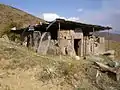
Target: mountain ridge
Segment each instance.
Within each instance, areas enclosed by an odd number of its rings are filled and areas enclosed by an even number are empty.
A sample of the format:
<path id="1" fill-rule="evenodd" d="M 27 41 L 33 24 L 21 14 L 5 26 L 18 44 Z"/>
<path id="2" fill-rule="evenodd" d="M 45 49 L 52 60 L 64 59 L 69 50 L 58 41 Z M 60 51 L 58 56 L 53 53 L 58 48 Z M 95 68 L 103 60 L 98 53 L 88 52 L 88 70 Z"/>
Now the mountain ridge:
<path id="1" fill-rule="evenodd" d="M 95 35 L 103 37 L 105 37 L 106 40 L 110 40 L 118 42 L 120 42 L 120 34 L 113 33 L 103 32 L 98 32 L 100 33 L 96 33 Z"/>
<path id="2" fill-rule="evenodd" d="M 33 15 L 29 14 L 26 12 L 11 6 L 3 4 L 0 4 L 0 34 L 2 34 L 5 30 L 8 25 L 12 23 L 20 24 L 19 25 L 20 27 L 24 27 L 29 25 L 30 24 L 38 24 L 39 22 L 46 23 L 46 21 L 40 18 L 36 17 Z"/>

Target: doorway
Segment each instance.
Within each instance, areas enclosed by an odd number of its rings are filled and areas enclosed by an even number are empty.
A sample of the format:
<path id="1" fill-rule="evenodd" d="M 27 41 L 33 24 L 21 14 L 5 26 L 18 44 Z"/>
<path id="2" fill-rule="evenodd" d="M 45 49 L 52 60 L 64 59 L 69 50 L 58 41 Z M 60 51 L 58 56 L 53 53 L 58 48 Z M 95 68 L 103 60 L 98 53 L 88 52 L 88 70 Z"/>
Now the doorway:
<path id="1" fill-rule="evenodd" d="M 81 56 L 81 39 L 74 39 L 74 48 L 77 56 Z"/>

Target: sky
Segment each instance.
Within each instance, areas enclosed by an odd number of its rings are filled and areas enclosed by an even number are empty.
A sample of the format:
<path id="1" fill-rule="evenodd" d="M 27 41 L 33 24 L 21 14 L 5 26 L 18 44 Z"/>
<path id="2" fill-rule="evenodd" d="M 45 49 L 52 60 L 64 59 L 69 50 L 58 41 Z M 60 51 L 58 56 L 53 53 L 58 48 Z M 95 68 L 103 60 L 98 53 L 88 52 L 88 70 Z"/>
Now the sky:
<path id="1" fill-rule="evenodd" d="M 104 25 L 108 26 L 112 26 L 113 28 L 112 32 L 116 33 L 120 33 L 120 0 L 0 0 L 0 3 L 5 4 L 18 8 L 36 16 L 44 19 L 48 21 L 51 21 L 57 18 L 62 18 L 68 20 L 93 24 Z"/>

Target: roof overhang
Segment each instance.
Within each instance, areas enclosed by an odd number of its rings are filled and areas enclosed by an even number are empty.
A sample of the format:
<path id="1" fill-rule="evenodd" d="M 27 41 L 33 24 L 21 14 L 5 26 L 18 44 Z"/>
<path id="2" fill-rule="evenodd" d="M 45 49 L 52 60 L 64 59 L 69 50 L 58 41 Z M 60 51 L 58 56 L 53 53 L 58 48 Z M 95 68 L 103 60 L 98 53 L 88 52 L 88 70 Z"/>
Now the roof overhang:
<path id="1" fill-rule="evenodd" d="M 103 26 L 97 25 L 88 24 L 77 22 L 69 21 L 62 19 L 56 19 L 56 21 L 53 25 L 53 26 L 57 26 L 54 24 L 59 24 L 60 22 L 60 28 L 66 30 L 68 30 L 73 29 L 73 30 L 77 28 L 81 28 L 84 32 L 92 32 L 94 29 L 94 31 L 98 31 L 109 30 L 113 28 L 106 26 L 107 27 Z M 52 22 L 51 21 L 51 23 L 52 23 Z"/>
<path id="2" fill-rule="evenodd" d="M 36 30 L 45 31 L 46 31 L 46 28 L 52 23 L 54 23 L 49 27 L 48 31 L 51 30 L 58 30 L 59 28 L 59 23 L 60 25 L 60 29 L 63 30 L 61 29 L 66 30 L 76 30 L 74 29 L 78 28 L 82 29 L 82 31 L 87 33 L 88 32 L 98 31 L 109 30 L 113 28 L 106 26 L 108 27 L 97 25 L 87 24 L 78 22 L 63 20 L 65 19 L 57 19 L 52 22 L 49 22 L 46 24 L 38 25 L 34 27 L 38 29 Z M 24 30 L 22 29 L 21 29 L 19 30 Z"/>

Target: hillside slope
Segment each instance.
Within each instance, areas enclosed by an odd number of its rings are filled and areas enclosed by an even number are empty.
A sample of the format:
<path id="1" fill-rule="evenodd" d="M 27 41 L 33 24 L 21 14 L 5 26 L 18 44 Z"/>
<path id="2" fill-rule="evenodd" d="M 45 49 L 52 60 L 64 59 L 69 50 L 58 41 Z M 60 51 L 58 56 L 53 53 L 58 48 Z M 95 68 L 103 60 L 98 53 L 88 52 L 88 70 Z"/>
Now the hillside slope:
<path id="1" fill-rule="evenodd" d="M 96 87 L 91 84 L 92 83 L 87 81 L 89 80 L 85 77 L 85 72 L 84 64 L 81 60 L 81 64 L 79 61 L 74 61 L 69 57 L 67 57 L 63 56 L 61 60 L 59 57 L 60 56 L 52 56 L 46 55 L 48 56 L 39 55 L 26 48 L 16 44 L 13 42 L 6 42 L 6 40 L 2 39 L 0 39 L 0 90 L 76 90 L 80 87 L 81 88 L 92 89 L 96 90 Z M 81 80 L 84 79 L 84 81 Z"/>
<path id="2" fill-rule="evenodd" d="M 111 33 L 110 32 L 108 36 L 108 32 L 99 32 L 101 33 L 96 33 L 96 35 L 103 37 L 105 37 L 106 41 L 106 49 L 108 49 L 108 39 L 109 41 L 109 49 L 111 50 L 115 50 L 115 58 L 118 60 L 120 60 L 120 34 Z"/>
<path id="3" fill-rule="evenodd" d="M 108 40 L 108 39 L 113 41 L 120 42 L 120 34 L 110 33 L 108 35 L 108 32 L 100 32 L 95 34 L 103 37 L 105 37 L 106 40 Z"/>
<path id="4" fill-rule="evenodd" d="M 13 22 L 19 24 L 21 27 L 26 26 L 30 24 L 35 24 L 41 22 L 45 23 L 46 22 L 42 19 L 38 18 L 23 11 L 10 6 L 2 4 L 0 4 L 0 33 L 4 32 L 5 28 L 6 30 L 7 25 L 11 24 Z"/>
<path id="5" fill-rule="evenodd" d="M 73 58 L 66 56 L 55 56 L 49 55 L 43 56 L 45 55 L 40 55 L 27 48 L 17 44 L 13 42 L 8 41 L 2 38 L 0 38 L 0 90 L 119 90 L 120 86 L 120 83 L 119 83 L 108 77 L 107 73 L 102 73 L 99 75 L 101 76 L 96 79 L 96 75 L 97 71 L 93 65 L 93 61 L 92 63 L 91 60 L 87 59 L 87 60 L 80 59 L 82 60 L 74 60 Z"/>

